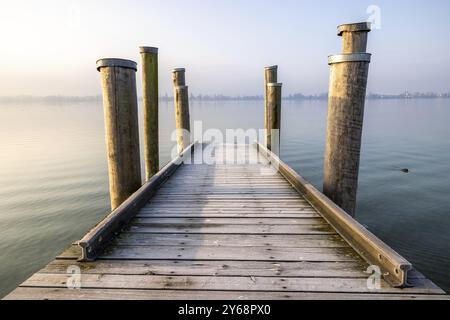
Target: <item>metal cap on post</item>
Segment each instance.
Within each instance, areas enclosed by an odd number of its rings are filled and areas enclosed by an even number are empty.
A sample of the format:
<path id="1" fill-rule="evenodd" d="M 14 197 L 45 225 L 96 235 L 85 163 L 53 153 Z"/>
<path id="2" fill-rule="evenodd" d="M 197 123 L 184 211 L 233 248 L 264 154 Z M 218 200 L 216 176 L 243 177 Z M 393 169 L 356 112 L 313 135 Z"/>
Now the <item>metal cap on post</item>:
<path id="1" fill-rule="evenodd" d="M 158 50 L 160 50 L 156 47 L 140 46 L 142 47 L 138 47 L 140 48 L 140 53 L 147 53 L 154 54 L 158 54 Z"/>
<path id="2" fill-rule="evenodd" d="M 172 70 L 172 76 L 173 86 L 176 87 L 180 86 L 184 86 L 186 85 L 185 76 L 185 68 L 177 68 Z"/>
<path id="3" fill-rule="evenodd" d="M 131 69 L 135 71 L 137 71 L 137 63 L 133 61 L 125 59 L 115 58 L 104 58 L 97 60 L 96 64 L 98 72 L 99 71 L 103 68 L 112 67 L 119 67 Z"/>
<path id="4" fill-rule="evenodd" d="M 143 111 L 144 115 L 143 119 L 144 125 L 144 142 L 145 174 L 146 181 L 149 181 L 159 170 L 159 141 L 158 110 L 159 106 L 158 85 L 158 48 L 154 47 L 140 47 L 140 51 L 142 64 L 142 74 L 143 106 Z"/>
<path id="5" fill-rule="evenodd" d="M 137 190 L 141 187 L 141 175 L 139 141 L 138 115 L 136 85 L 136 76 L 137 64 L 133 61 L 122 59 L 106 58 L 97 61 L 97 70 L 101 73 L 101 78 L 105 123 L 105 127 L 108 161 L 109 183 L 110 187 L 111 209 L 115 209 Z"/>
<path id="6" fill-rule="evenodd" d="M 325 149 L 323 191 L 326 196 L 351 215 L 355 215 L 362 132 L 365 100 L 368 72 L 371 54 L 365 52 L 367 45 L 367 35 L 370 30 L 370 23 L 365 22 L 361 23 L 338 25 L 338 35 L 343 37 L 343 46 L 341 54 L 329 56 L 328 61 L 331 70 L 327 122 L 327 133 Z"/>
<path id="7" fill-rule="evenodd" d="M 357 53 L 366 52 L 367 48 L 367 44 L 368 34 L 371 30 L 371 22 L 363 22 L 359 23 L 345 24 L 338 26 L 337 31 L 338 36 L 342 36 L 343 46 L 342 53 Z"/>
<path id="8" fill-rule="evenodd" d="M 276 65 L 272 65 L 274 66 L 269 66 L 265 67 L 265 70 L 277 70 L 278 68 L 278 66 Z"/>

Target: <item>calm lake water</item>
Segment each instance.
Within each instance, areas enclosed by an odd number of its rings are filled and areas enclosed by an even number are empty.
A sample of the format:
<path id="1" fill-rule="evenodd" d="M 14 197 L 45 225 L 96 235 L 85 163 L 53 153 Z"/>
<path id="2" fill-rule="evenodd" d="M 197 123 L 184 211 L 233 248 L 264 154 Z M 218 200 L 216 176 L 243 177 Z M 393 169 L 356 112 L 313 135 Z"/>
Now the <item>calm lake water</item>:
<path id="1" fill-rule="evenodd" d="M 98 103 L 81 103 L 53 105 L 31 104 L 0 104 L 0 298 L 53 258 L 72 241 L 79 239 L 109 211 L 108 184 L 102 106 Z M 357 219 L 411 262 L 424 274 L 450 292 L 450 100 L 435 99 L 431 100 L 367 100 L 366 108 L 357 214 Z M 282 159 L 321 190 L 326 114 L 326 101 L 284 101 L 282 115 Z M 192 102 L 191 107 L 191 120 L 203 120 L 203 128 L 261 128 L 263 123 L 262 102 Z M 167 162 L 174 143 L 170 138 L 175 123 L 172 104 L 163 102 L 160 106 L 161 163 Z M 411 169 L 409 174 L 401 173 L 402 168 Z"/>

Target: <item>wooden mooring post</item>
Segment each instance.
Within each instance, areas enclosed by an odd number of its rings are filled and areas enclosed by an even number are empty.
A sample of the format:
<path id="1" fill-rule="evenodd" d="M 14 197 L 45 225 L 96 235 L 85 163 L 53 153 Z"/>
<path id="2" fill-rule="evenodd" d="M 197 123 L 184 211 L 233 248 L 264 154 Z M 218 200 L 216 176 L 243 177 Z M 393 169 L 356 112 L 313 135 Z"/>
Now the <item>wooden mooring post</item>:
<path id="1" fill-rule="evenodd" d="M 108 159 L 109 180 L 111 204 L 112 211 L 120 205 L 132 194 L 141 187 L 141 176 L 140 157 L 137 100 L 136 85 L 136 76 L 137 66 L 135 62 L 129 60 L 119 59 L 102 59 L 97 61 L 97 69 L 100 73 L 103 98 L 106 140 Z"/>
<path id="2" fill-rule="evenodd" d="M 180 153 L 189 145 L 191 140 L 190 135 L 190 124 L 189 101 L 188 86 L 186 86 L 185 77 L 185 69 L 183 68 L 173 69 L 172 77 L 174 88 L 174 100 L 176 123 L 177 139 L 178 153 Z"/>
<path id="3" fill-rule="evenodd" d="M 267 100 L 267 121 L 266 134 L 267 148 L 271 151 L 278 156 L 280 155 L 280 141 L 281 119 L 282 88 L 282 83 L 268 83 L 266 88 L 267 92 L 266 94 Z"/>
<path id="4" fill-rule="evenodd" d="M 367 80 L 371 55 L 366 53 L 367 37 L 370 30 L 370 23 L 345 24 L 338 27 L 338 35 L 343 37 L 343 54 L 330 56 L 329 61 L 331 72 L 329 90 L 326 143 L 325 148 L 323 193 L 339 206 L 351 215 L 355 215 L 362 131 Z"/>
<path id="5" fill-rule="evenodd" d="M 268 124 L 268 120 L 270 116 L 269 113 L 268 103 L 267 90 L 268 92 L 267 85 L 270 83 L 277 83 L 278 79 L 277 73 L 278 69 L 278 66 L 274 65 L 275 66 L 271 66 L 265 67 L 264 72 L 264 129 L 266 130 L 265 137 L 265 146 L 269 148 L 270 142 L 270 132 Z"/>
<path id="6" fill-rule="evenodd" d="M 151 177 L 159 171 L 159 155 L 158 112 L 158 48 L 152 47 L 140 47 L 142 66 L 142 78 L 144 122 L 144 146 L 146 181 L 149 181 Z"/>

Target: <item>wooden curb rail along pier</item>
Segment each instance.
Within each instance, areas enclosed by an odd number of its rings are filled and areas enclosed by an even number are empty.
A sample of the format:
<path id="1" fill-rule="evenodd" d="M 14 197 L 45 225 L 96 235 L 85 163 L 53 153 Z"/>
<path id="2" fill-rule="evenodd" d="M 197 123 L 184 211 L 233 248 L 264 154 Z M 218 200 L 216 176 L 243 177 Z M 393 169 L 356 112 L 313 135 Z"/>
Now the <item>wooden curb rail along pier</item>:
<path id="1" fill-rule="evenodd" d="M 338 33 L 343 36 L 344 48 L 342 55 L 330 57 L 331 72 L 324 187 L 329 197 L 323 194 L 280 160 L 279 137 L 281 111 L 281 84 L 277 83 L 276 67 L 265 68 L 265 97 L 264 110 L 266 135 L 264 144 L 213 144 L 191 141 L 188 94 L 184 69 L 175 69 L 173 73 L 174 99 L 179 156 L 158 171 L 158 103 L 157 48 L 141 47 L 143 79 L 146 181 L 141 187 L 135 73 L 137 69 L 135 62 L 119 59 L 102 59 L 96 63 L 101 75 L 104 104 L 112 212 L 80 240 L 70 246 L 44 268 L 33 275 L 9 295 L 5 299 L 448 299 L 444 292 L 421 274 L 405 259 L 356 221 L 350 214 L 354 214 L 365 92 L 370 54 L 365 53 L 369 24 L 361 23 L 339 26 Z M 192 158 L 203 155 L 205 148 L 214 152 L 215 163 L 193 163 Z M 239 163 L 223 161 L 230 154 L 253 160 Z"/>

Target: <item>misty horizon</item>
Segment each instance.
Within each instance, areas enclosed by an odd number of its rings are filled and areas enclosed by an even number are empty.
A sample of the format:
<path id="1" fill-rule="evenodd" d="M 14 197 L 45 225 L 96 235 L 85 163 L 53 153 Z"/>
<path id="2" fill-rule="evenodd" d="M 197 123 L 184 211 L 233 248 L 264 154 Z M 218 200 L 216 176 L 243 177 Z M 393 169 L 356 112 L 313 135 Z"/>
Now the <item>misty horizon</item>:
<path id="1" fill-rule="evenodd" d="M 68 102 L 81 102 L 102 101 L 102 97 L 101 93 L 96 95 L 88 96 L 70 96 L 62 95 L 40 96 L 32 96 L 28 95 L 18 96 L 0 96 L 0 102 Z M 437 98 L 446 99 L 450 98 L 450 92 L 443 93 L 429 92 L 409 92 L 405 92 L 396 94 L 368 93 L 366 95 L 366 99 L 435 99 Z M 264 99 L 263 95 L 244 95 L 230 96 L 222 94 L 207 95 L 190 93 L 189 100 L 196 101 L 263 101 Z M 327 100 L 329 95 L 325 92 L 320 94 L 312 94 L 310 95 L 299 93 L 287 95 L 283 95 L 283 100 Z M 167 94 L 159 95 L 159 101 L 173 101 L 173 97 Z M 138 100 L 142 101 L 143 97 L 137 96 Z"/>
<path id="2" fill-rule="evenodd" d="M 52 95 L 83 96 L 95 95 L 100 91 L 99 76 L 94 65 L 97 59 L 108 57 L 130 59 L 138 62 L 137 83 L 141 93 L 140 45 L 159 47 L 160 93 L 171 92 L 170 70 L 177 67 L 186 67 L 187 84 L 195 91 L 209 93 L 220 92 L 228 97 L 263 91 L 263 68 L 268 65 L 279 65 L 279 79 L 284 85 L 283 92 L 287 95 L 299 92 L 327 92 L 329 77 L 328 55 L 340 53 L 341 41 L 336 36 L 336 26 L 343 23 L 366 21 L 372 17 L 374 8 L 378 10 L 376 26 L 369 35 L 368 52 L 373 53 L 367 92 L 405 92 L 427 91 L 450 92 L 450 67 L 446 60 L 450 53 L 450 43 L 445 41 L 450 25 L 447 15 L 450 10 L 449 1 L 420 2 L 379 0 L 374 7 L 372 1 L 348 0 L 344 3 L 305 1 L 286 1 L 282 4 L 266 1 L 247 1 L 238 5 L 225 1 L 216 1 L 213 6 L 200 1 L 181 2 L 177 1 L 129 1 L 125 7 L 120 1 L 82 1 L 67 3 L 51 0 L 46 0 L 38 3 L 23 1 L 7 2 L 0 14 L 0 25 L 5 32 L 2 41 L 0 96 L 16 96 L 21 95 L 48 96 Z"/>

